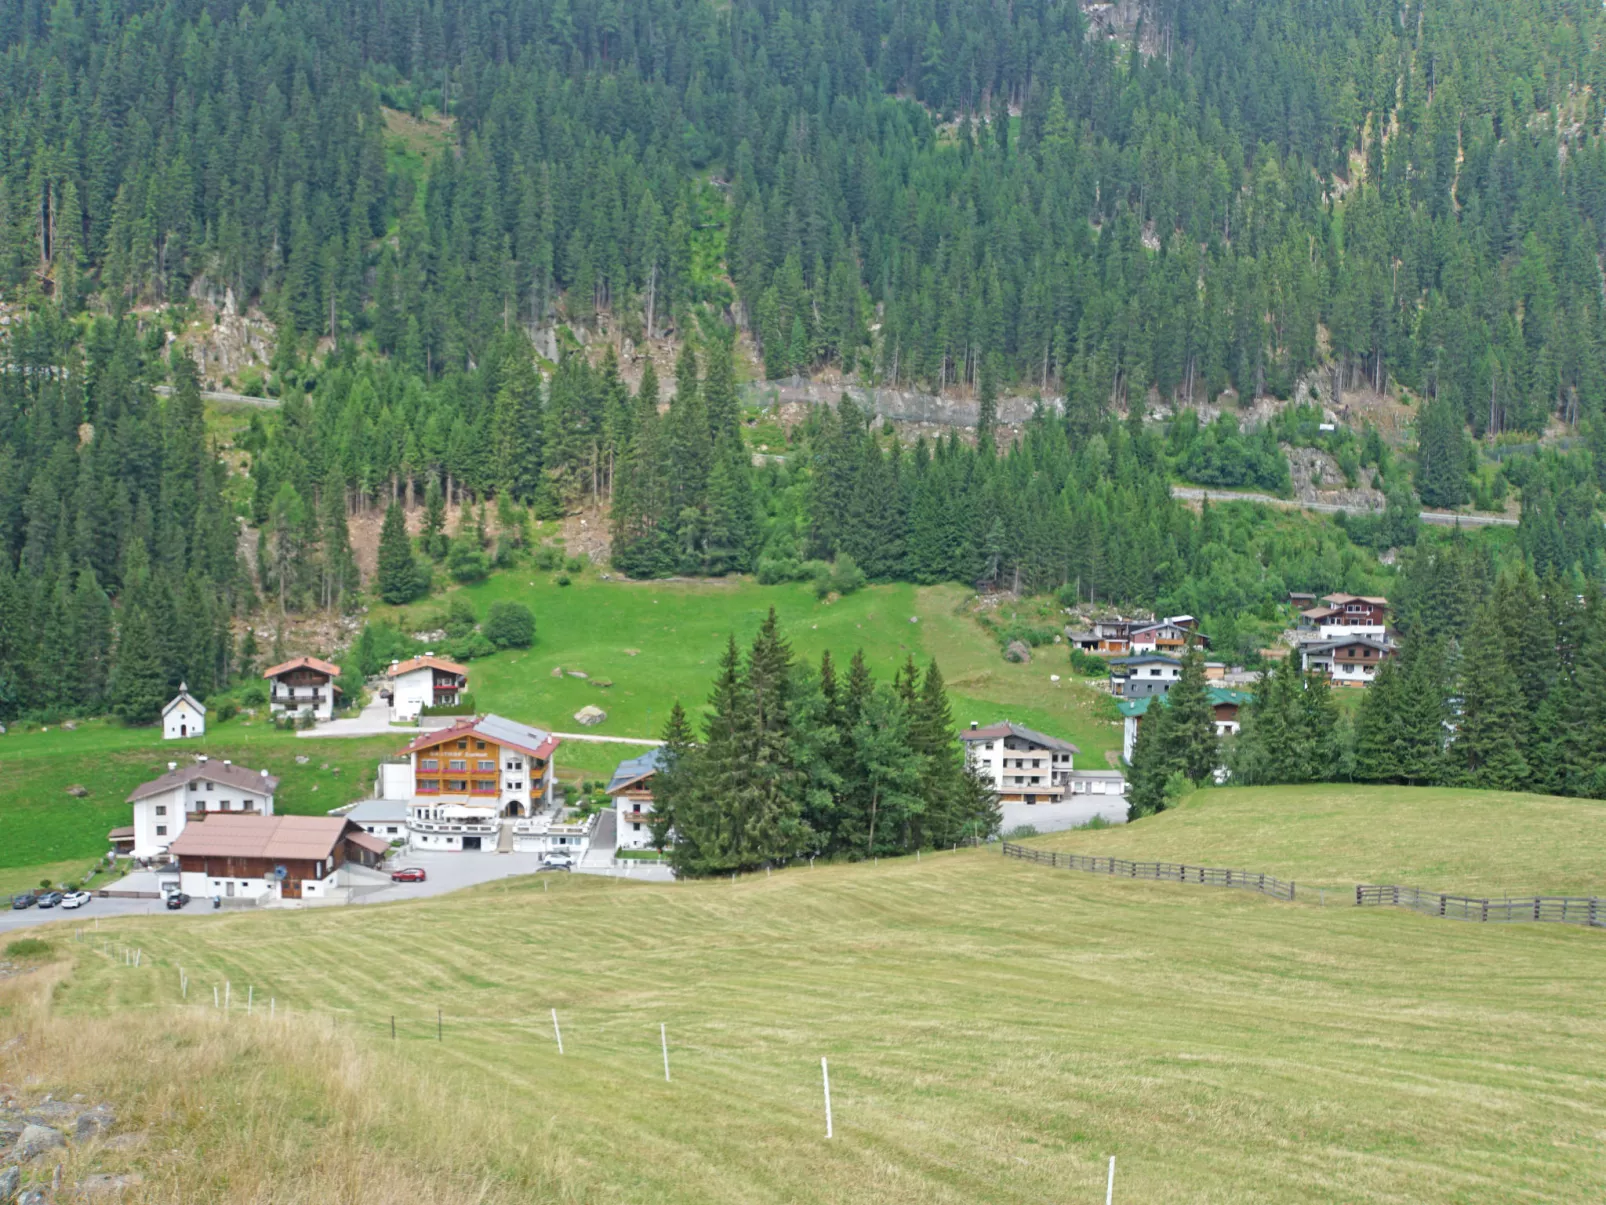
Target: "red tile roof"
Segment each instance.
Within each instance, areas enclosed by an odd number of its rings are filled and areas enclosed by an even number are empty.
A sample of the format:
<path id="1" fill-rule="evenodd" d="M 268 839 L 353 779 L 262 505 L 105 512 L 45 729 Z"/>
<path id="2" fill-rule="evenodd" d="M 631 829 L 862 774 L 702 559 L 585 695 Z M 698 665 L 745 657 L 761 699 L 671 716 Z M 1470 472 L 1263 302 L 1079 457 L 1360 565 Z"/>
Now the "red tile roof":
<path id="1" fill-rule="evenodd" d="M 274 678 L 285 672 L 300 668 L 309 668 L 333 677 L 339 676 L 341 669 L 339 665 L 311 656 L 302 656 L 265 670 L 263 676 L 267 678 Z"/>
<path id="2" fill-rule="evenodd" d="M 467 676 L 468 670 L 463 666 L 446 659 L 427 654 L 391 666 L 386 674 L 393 678 L 426 667 L 434 668 L 447 672 Z"/>

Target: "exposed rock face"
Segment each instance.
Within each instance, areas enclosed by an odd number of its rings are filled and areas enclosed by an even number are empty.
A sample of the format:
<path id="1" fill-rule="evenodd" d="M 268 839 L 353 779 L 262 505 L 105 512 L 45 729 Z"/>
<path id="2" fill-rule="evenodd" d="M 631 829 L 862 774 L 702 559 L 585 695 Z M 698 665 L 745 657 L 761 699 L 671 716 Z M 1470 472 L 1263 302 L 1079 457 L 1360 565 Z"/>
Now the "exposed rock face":
<path id="1" fill-rule="evenodd" d="M 0 1170 L 0 1205 L 8 1205 L 15 1197 L 20 1186 L 21 1176 L 20 1168 L 16 1166 L 11 1166 Z"/>
<path id="2" fill-rule="evenodd" d="M 104 1105 L 98 1105 L 79 1116 L 74 1124 L 73 1135 L 74 1140 L 79 1142 L 106 1134 L 114 1127 L 116 1118 L 112 1109 Z"/>

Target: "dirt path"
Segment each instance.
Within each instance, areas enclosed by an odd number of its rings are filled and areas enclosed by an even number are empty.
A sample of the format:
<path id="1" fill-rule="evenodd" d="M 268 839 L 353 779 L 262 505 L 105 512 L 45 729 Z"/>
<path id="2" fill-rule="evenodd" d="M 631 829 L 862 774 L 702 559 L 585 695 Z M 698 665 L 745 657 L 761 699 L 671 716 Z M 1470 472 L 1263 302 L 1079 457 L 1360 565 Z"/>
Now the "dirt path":
<path id="1" fill-rule="evenodd" d="M 1301 509 L 1323 513 L 1376 514 L 1380 512 L 1369 508 L 1330 503 L 1308 502 L 1279 498 L 1261 493 L 1245 493 L 1179 485 L 1172 485 L 1171 490 L 1172 496 L 1181 500 L 1201 501 L 1206 499 L 1219 502 L 1249 501 L 1287 509 Z M 1448 512 L 1423 510 L 1419 516 L 1422 522 L 1438 525 L 1489 526 L 1518 526 L 1518 520 L 1503 516 L 1476 514 L 1457 514 Z"/>

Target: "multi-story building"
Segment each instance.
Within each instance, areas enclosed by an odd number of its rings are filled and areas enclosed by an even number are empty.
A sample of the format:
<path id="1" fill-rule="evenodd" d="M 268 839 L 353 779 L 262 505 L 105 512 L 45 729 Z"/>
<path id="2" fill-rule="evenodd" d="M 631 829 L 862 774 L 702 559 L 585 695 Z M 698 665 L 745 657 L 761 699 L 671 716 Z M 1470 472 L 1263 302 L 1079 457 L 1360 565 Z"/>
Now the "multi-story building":
<path id="1" fill-rule="evenodd" d="M 970 764 L 991 783 L 1000 801 L 1031 804 L 1062 802 L 1071 788 L 1075 755 L 1080 750 L 1073 744 L 1035 731 L 1008 720 L 984 727 L 973 724 L 960 734 Z"/>
<path id="2" fill-rule="evenodd" d="M 201 756 L 188 765 L 169 761 L 167 773 L 136 788 L 127 799 L 133 806 L 132 855 L 146 860 L 164 857 L 173 841 L 191 824 L 202 822 L 214 814 L 273 816 L 274 797 L 279 781 L 265 769 L 258 771 Z"/>
<path id="3" fill-rule="evenodd" d="M 1224 737 L 1237 734 L 1242 726 L 1239 717 L 1240 709 L 1251 701 L 1251 691 L 1212 685 L 1207 688 L 1217 736 Z M 1149 695 L 1122 699 L 1118 705 L 1123 718 L 1123 761 L 1131 763 L 1141 722 L 1157 696 Z"/>
<path id="4" fill-rule="evenodd" d="M 341 673 L 340 666 L 311 656 L 301 656 L 268 669 L 264 675 L 269 684 L 269 706 L 271 715 L 311 716 L 315 721 L 332 719 L 336 696 L 340 689 L 335 681 Z"/>
<path id="5" fill-rule="evenodd" d="M 552 758 L 560 740 L 548 732 L 495 715 L 484 715 L 420 736 L 401 752 L 408 764 L 387 775 L 388 766 L 381 766 L 382 790 L 385 796 L 409 787 L 408 839 L 416 848 L 444 850 L 481 850 L 502 845 L 511 850 L 514 831 L 501 827 L 500 820 L 527 818 L 552 806 L 555 779 Z"/>
<path id="6" fill-rule="evenodd" d="M 637 757 L 623 761 L 617 766 L 607 787 L 607 794 L 615 800 L 617 847 L 623 849 L 646 849 L 652 847 L 650 823 L 653 808 L 652 779 L 661 765 L 662 748 L 655 748 Z"/>
<path id="7" fill-rule="evenodd" d="M 1110 690 L 1117 698 L 1137 698 L 1167 693 L 1180 677 L 1181 663 L 1177 658 L 1159 654 L 1146 654 L 1113 659 L 1110 663 Z"/>
<path id="8" fill-rule="evenodd" d="M 1396 648 L 1385 639 L 1363 635 L 1350 635 L 1331 639 L 1301 644 L 1299 649 L 1304 670 L 1325 673 L 1335 685 L 1366 687 L 1374 680 L 1384 661 L 1395 654 Z"/>
<path id="9" fill-rule="evenodd" d="M 465 667 L 430 653 L 402 662 L 393 662 L 387 672 L 392 719 L 405 722 L 416 719 L 426 707 L 458 704 L 468 688 L 468 672 Z"/>
<path id="10" fill-rule="evenodd" d="M 1388 603 L 1386 598 L 1375 596 L 1357 596 L 1335 592 L 1322 597 L 1321 604 L 1300 610 L 1299 624 L 1301 639 L 1327 641 L 1350 636 L 1367 636 L 1383 640 L 1387 632 Z"/>

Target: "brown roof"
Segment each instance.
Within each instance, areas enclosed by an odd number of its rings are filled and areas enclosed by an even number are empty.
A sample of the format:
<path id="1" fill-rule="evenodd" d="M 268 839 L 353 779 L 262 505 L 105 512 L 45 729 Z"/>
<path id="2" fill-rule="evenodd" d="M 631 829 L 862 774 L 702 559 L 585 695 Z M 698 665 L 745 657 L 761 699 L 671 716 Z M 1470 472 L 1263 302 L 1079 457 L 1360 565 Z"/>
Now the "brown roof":
<path id="1" fill-rule="evenodd" d="M 328 858 L 348 828 L 354 833 L 361 833 L 361 829 L 343 816 L 260 816 L 243 814 L 215 813 L 208 816 L 204 823 L 190 823 L 168 849 L 172 855 L 233 857 L 284 860 L 314 860 Z"/>
<path id="2" fill-rule="evenodd" d="M 387 672 L 388 676 L 395 677 L 422 668 L 428 667 L 465 676 L 469 673 L 466 667 L 442 658 L 431 655 L 424 655 L 393 665 Z"/>
<path id="3" fill-rule="evenodd" d="M 1364 602 L 1377 605 L 1387 605 L 1387 597 L 1375 596 L 1358 596 L 1342 593 L 1333 593 L 1323 596 L 1323 601 L 1338 605 L 1349 602 Z"/>
<path id="4" fill-rule="evenodd" d="M 206 760 L 178 766 L 160 777 L 136 787 L 126 801 L 131 803 L 181 787 L 193 780 L 213 781 L 236 789 L 268 794 L 275 793 L 280 779 L 267 773 L 219 761 Z"/>
<path id="5" fill-rule="evenodd" d="M 108 840 L 112 842 L 123 841 L 130 841 L 135 839 L 135 829 L 132 825 L 125 827 L 120 827 L 109 830 L 108 835 Z"/>
<path id="6" fill-rule="evenodd" d="M 312 656 L 302 656 L 265 670 L 263 676 L 267 678 L 274 678 L 285 672 L 300 668 L 309 668 L 333 677 L 340 676 L 340 666 Z"/>
<path id="7" fill-rule="evenodd" d="M 363 832 L 356 832 L 347 837 L 348 843 L 368 850 L 377 854 L 383 855 L 389 852 L 390 844 L 383 838 Z"/>
<path id="8" fill-rule="evenodd" d="M 1080 749 L 1072 743 L 1046 735 L 1010 721 L 1006 721 L 989 726 L 964 730 L 959 734 L 962 741 L 988 740 L 1014 736 L 1051 749 L 1079 753 Z"/>

